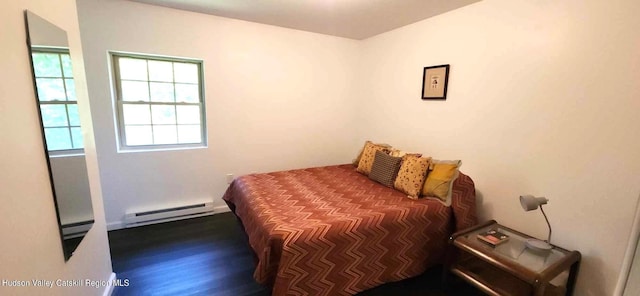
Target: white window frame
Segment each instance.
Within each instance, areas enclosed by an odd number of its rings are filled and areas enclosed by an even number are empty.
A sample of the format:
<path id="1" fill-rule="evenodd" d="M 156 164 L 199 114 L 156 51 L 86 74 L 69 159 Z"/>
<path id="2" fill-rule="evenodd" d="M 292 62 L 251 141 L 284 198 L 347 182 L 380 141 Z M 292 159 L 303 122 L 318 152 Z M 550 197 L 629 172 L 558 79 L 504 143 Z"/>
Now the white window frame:
<path id="1" fill-rule="evenodd" d="M 74 86 L 75 84 L 75 76 L 68 77 L 64 74 L 64 70 L 62 67 L 61 55 L 65 54 L 70 56 L 69 48 L 48 46 L 31 46 L 31 55 L 38 53 L 43 54 L 57 54 L 60 60 L 60 69 L 64 86 L 65 90 L 65 97 L 68 96 L 66 79 L 70 79 L 74 80 Z M 36 86 L 36 96 L 38 96 L 38 111 L 40 112 L 40 116 L 43 117 L 41 109 L 41 105 L 65 105 L 65 112 L 67 119 L 67 127 L 69 130 L 71 142 L 73 146 L 73 135 L 71 132 L 71 128 L 82 128 L 81 125 L 71 125 L 70 122 L 68 110 L 66 107 L 68 105 L 78 105 L 77 97 L 75 101 L 69 101 L 67 97 L 67 100 L 63 101 L 56 100 L 52 101 L 42 101 L 37 93 L 37 84 Z M 82 148 L 65 149 L 53 150 L 49 150 L 48 145 L 45 145 L 45 148 L 50 157 L 60 157 L 69 156 L 84 155 L 84 138 L 82 144 Z M 36 76 L 36 72 L 34 68 L 34 79 L 41 78 L 50 78 L 48 77 L 40 77 Z M 43 125 L 43 134 L 46 142 L 46 129 Z"/>
<path id="2" fill-rule="evenodd" d="M 115 113 L 118 152 L 131 152 L 187 149 L 202 148 L 206 148 L 208 144 L 206 118 L 206 112 L 204 88 L 204 66 L 203 60 L 199 59 L 156 55 L 116 51 L 109 51 L 110 63 L 112 72 L 113 100 Z M 123 101 L 122 94 L 120 72 L 118 62 L 118 58 L 131 58 L 158 61 L 162 61 L 184 63 L 191 63 L 197 65 L 198 71 L 199 103 L 174 102 L 163 102 L 143 101 Z M 188 105 L 195 105 L 200 106 L 200 121 L 201 143 L 195 143 L 162 144 L 140 145 L 127 145 L 125 132 L 124 113 L 123 108 L 124 104 L 157 105 L 169 105 L 173 106 Z M 147 77 L 147 82 L 153 82 Z M 151 124 L 153 127 L 153 118 Z M 175 80 L 173 83 L 175 88 Z"/>

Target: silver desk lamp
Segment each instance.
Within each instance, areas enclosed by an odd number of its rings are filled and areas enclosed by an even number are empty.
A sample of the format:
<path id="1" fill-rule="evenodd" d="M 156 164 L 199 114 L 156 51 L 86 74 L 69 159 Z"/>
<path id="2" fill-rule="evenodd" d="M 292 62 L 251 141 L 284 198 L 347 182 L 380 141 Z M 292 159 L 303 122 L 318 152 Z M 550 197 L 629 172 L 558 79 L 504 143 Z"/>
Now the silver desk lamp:
<path id="1" fill-rule="evenodd" d="M 527 240 L 525 244 L 527 248 L 535 252 L 543 254 L 550 252 L 553 247 L 550 245 L 551 233 L 552 233 L 551 226 L 545 213 L 541 205 L 547 204 L 549 200 L 544 197 L 535 197 L 531 195 L 521 195 L 520 198 L 520 202 L 522 206 L 525 211 L 529 211 L 537 209 L 539 207 L 545 219 L 549 229 L 548 238 L 545 242 L 537 239 L 531 239 Z"/>

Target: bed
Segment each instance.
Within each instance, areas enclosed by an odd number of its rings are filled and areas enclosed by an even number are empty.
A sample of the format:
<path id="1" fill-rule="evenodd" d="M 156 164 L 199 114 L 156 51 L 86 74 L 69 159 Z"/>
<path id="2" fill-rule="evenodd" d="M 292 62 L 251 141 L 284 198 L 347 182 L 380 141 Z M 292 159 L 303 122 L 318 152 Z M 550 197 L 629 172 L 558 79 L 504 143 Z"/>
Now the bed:
<path id="1" fill-rule="evenodd" d="M 442 261 L 449 235 L 455 231 L 477 224 L 474 182 L 462 172 L 453 185 L 452 207 L 443 206 L 439 201 L 428 199 L 411 200 L 403 193 L 382 185 L 357 172 L 354 166 L 347 164 L 241 176 L 235 179 L 222 197 L 243 226 L 256 257 L 255 281 L 272 287 L 272 295 L 351 295 L 382 284 L 417 276 L 430 267 Z"/>

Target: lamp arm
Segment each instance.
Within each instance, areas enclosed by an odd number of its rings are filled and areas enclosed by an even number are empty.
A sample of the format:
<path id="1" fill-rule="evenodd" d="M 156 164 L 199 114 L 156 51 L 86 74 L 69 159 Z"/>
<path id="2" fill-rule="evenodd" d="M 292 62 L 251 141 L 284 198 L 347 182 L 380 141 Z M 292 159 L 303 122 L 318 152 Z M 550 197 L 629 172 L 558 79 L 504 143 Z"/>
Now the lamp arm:
<path id="1" fill-rule="evenodd" d="M 547 243 L 551 243 L 550 242 L 552 231 L 551 226 L 548 219 L 546 214 L 543 209 L 542 205 L 539 206 L 539 207 L 545 219 L 549 229 L 548 239 L 546 241 Z"/>

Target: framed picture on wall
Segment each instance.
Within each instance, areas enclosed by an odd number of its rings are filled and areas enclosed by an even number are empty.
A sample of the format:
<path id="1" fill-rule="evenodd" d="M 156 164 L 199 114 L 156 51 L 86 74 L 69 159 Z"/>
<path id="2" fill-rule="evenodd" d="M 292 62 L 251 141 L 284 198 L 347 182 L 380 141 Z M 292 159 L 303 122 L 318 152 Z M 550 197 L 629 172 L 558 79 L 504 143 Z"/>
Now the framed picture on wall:
<path id="1" fill-rule="evenodd" d="M 450 64 L 440 65 L 436 66 L 424 67 L 423 72 L 422 97 L 423 100 L 446 100 L 447 89 L 449 72 Z"/>

